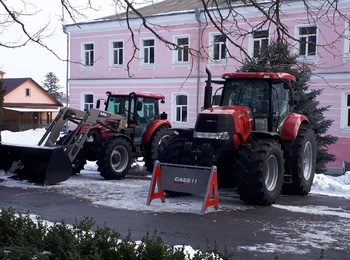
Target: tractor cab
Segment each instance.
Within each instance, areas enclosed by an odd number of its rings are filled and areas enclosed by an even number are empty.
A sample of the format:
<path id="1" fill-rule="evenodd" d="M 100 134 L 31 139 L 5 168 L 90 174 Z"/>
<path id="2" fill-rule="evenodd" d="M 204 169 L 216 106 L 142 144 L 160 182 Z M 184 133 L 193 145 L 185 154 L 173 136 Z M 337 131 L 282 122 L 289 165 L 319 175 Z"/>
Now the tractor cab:
<path id="1" fill-rule="evenodd" d="M 159 112 L 159 101 L 164 102 L 164 96 L 159 94 L 147 93 L 140 93 L 134 92 L 130 93 L 118 92 L 107 92 L 108 97 L 106 103 L 105 111 L 115 114 L 121 115 L 125 117 L 127 121 L 128 128 L 132 128 L 134 129 L 133 133 L 135 142 L 141 142 L 143 137 L 150 125 L 154 122 L 159 119 L 167 120 L 167 116 L 165 113 L 161 114 Z"/>
<path id="2" fill-rule="evenodd" d="M 276 132 L 282 126 L 283 122 L 291 111 L 292 105 L 292 92 L 290 86 L 290 82 L 295 80 L 294 77 L 288 74 L 280 73 L 244 73 L 235 73 L 225 74 L 222 76 L 225 80 L 220 102 L 220 106 L 247 106 L 251 108 L 253 115 L 256 131 L 261 131 Z"/>

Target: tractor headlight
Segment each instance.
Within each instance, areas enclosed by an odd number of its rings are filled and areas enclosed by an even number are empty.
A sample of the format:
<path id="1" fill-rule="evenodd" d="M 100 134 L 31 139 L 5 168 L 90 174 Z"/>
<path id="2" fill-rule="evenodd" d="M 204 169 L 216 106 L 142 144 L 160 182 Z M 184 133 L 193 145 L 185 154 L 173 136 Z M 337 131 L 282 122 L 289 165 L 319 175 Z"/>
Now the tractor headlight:
<path id="1" fill-rule="evenodd" d="M 194 131 L 194 135 L 193 133 L 194 138 L 202 138 L 209 139 L 224 140 L 228 140 L 229 138 L 229 133 L 227 132 L 219 132 L 215 133 L 207 132 L 200 132 Z"/>

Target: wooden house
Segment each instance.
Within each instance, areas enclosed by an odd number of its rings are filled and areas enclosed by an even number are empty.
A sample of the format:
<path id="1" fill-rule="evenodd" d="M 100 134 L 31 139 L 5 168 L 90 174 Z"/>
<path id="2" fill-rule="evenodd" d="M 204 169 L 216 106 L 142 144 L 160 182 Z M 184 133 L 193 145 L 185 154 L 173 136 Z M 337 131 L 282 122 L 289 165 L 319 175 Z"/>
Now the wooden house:
<path id="1" fill-rule="evenodd" d="M 5 90 L 3 106 L 3 119 L 0 126 L 0 130 L 22 131 L 39 127 L 44 126 L 53 120 L 61 107 L 64 105 L 47 92 L 31 78 L 3 78 L 3 72 L 1 72 L 1 77 L 0 79 L 3 83 Z"/>

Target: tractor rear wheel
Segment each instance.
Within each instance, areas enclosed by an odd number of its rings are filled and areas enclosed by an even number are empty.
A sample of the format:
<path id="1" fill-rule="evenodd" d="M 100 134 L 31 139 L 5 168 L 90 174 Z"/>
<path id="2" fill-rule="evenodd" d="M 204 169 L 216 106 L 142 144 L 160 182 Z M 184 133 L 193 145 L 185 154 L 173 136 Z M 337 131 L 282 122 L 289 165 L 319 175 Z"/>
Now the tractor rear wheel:
<path id="1" fill-rule="evenodd" d="M 108 138 L 105 140 L 103 140 L 101 149 L 97 163 L 99 172 L 102 177 L 109 180 L 121 179 L 125 177 L 129 170 L 133 161 L 133 156 L 132 147 L 130 143 L 126 139 L 120 138 Z"/>
<path id="2" fill-rule="evenodd" d="M 278 199 L 282 188 L 284 172 L 284 161 L 283 152 L 280 145 L 277 140 L 271 139 L 251 139 L 242 148 L 237 157 L 237 166 L 235 174 L 238 194 L 240 195 L 241 200 L 248 204 L 261 205 L 270 205 Z"/>
<path id="3" fill-rule="evenodd" d="M 172 131 L 170 129 L 169 131 L 169 126 L 162 126 L 155 131 L 147 144 L 146 143 L 145 150 L 145 166 L 149 172 L 153 172 L 154 161 L 158 159 L 158 147 L 163 137 L 171 135 Z"/>
<path id="4" fill-rule="evenodd" d="M 292 177 L 292 183 L 284 183 L 283 188 L 283 193 L 296 195 L 307 195 L 311 188 L 313 181 L 315 172 L 316 158 L 316 154 L 315 139 L 313 131 L 310 125 L 301 125 L 296 138 L 291 145 L 289 152 L 289 156 L 288 163 L 290 167 L 290 173 Z"/>

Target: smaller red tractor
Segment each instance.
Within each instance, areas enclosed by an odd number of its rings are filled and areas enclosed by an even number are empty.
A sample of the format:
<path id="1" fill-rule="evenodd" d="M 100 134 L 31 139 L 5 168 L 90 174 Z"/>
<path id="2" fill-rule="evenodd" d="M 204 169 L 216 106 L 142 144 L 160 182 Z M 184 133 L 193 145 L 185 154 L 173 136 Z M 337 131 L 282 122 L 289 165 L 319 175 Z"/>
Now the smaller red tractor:
<path id="1" fill-rule="evenodd" d="M 63 108 L 49 126 L 37 146 L 16 145 L 2 142 L 0 144 L 0 169 L 14 173 L 20 178 L 43 183 L 47 185 L 67 180 L 71 175 L 79 172 L 84 167 L 86 160 L 97 161 L 98 169 L 101 175 L 106 179 L 121 179 L 126 175 L 135 159 L 142 157 L 148 170 L 152 171 L 154 162 L 157 157 L 157 147 L 163 136 L 171 134 L 170 125 L 166 113 L 159 114 L 159 102 L 164 103 L 164 96 L 159 94 L 131 92 L 131 93 L 107 92 L 104 111 L 94 108 L 84 111 L 67 107 Z M 60 131 L 67 122 L 75 124 L 75 129 L 64 136 L 60 138 Z M 97 100 L 97 108 L 101 106 L 101 100 Z"/>
<path id="2" fill-rule="evenodd" d="M 289 194 L 305 195 L 310 191 L 314 176 L 316 159 L 315 136 L 307 117 L 293 112 L 295 104 L 292 94 L 291 83 L 295 81 L 295 77 L 287 73 L 249 72 L 227 73 L 222 76 L 222 80 L 211 81 L 211 73 L 207 69 L 208 77 L 205 91 L 204 110 L 199 113 L 194 129 L 174 129 L 175 133 L 164 139 L 159 146 L 159 162 L 182 165 L 207 166 L 216 165 L 218 170 L 218 182 L 220 187 L 237 187 L 237 191 L 243 201 L 249 204 L 268 205 L 275 202 L 282 191 Z M 220 84 L 221 96 L 218 106 L 212 106 L 212 88 L 211 83 Z"/>

